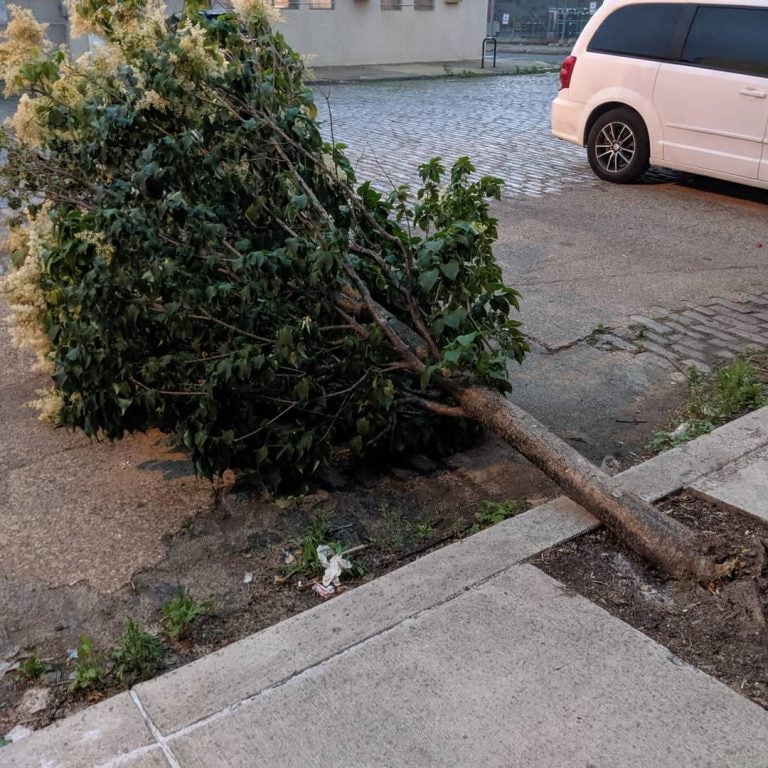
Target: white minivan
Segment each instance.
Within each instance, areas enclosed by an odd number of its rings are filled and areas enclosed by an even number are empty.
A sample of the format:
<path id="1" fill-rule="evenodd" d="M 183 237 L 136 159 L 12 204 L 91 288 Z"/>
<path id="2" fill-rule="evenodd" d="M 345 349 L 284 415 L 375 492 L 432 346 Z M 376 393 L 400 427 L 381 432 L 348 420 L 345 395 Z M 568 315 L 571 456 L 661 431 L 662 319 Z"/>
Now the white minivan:
<path id="1" fill-rule="evenodd" d="M 700 174 L 768 189 L 768 0 L 684 0 L 680 2 L 656 2 L 652 0 L 609 0 L 592 16 L 560 70 L 560 90 L 552 105 L 552 130 L 555 136 L 587 148 L 588 160 L 597 177 L 619 183 L 631 182 L 643 174 L 650 164 Z"/>

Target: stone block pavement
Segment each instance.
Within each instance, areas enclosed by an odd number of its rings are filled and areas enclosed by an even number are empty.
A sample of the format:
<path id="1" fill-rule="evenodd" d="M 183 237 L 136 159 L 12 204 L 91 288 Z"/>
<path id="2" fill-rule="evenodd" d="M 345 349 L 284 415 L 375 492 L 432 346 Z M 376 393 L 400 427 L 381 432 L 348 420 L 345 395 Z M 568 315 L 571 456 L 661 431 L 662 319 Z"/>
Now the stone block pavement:
<path id="1" fill-rule="evenodd" d="M 334 599 L 0 749 L 2 768 L 84 768 L 88 766 L 144 768 L 233 768 L 325 765 L 553 768 L 766 768 L 768 764 L 768 712 L 674 656 L 666 649 L 525 562 L 539 552 L 594 528 L 597 521 L 576 505 L 562 497 L 427 556 Z M 768 408 L 761 409 L 697 440 L 617 475 L 614 482 L 653 501 L 679 488 L 702 485 L 710 498 L 722 499 L 734 474 L 752 490 L 740 502 L 746 510 L 767 491 Z"/>
<path id="2" fill-rule="evenodd" d="M 682 369 L 692 367 L 707 375 L 713 366 L 733 359 L 737 354 L 753 350 L 768 350 L 768 292 L 744 296 L 742 301 L 731 301 L 716 297 L 703 304 L 688 303 L 676 308 L 652 307 L 648 316 L 633 315 L 629 318 L 631 323 L 629 327 L 599 334 L 597 342 L 599 346 L 633 352 L 648 352 Z"/>

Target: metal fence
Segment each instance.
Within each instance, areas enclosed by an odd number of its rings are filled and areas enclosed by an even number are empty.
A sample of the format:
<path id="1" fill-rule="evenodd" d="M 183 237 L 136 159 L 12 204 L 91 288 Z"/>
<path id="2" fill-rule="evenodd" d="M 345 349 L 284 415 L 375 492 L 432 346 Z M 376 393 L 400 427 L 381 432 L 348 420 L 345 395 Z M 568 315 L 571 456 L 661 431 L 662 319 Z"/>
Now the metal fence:
<path id="1" fill-rule="evenodd" d="M 591 2 L 587 0 L 572 5 L 550 6 L 539 3 L 534 0 L 489 0 L 488 23 L 488 34 L 503 40 L 548 44 L 569 42 L 576 38 L 601 2 Z"/>

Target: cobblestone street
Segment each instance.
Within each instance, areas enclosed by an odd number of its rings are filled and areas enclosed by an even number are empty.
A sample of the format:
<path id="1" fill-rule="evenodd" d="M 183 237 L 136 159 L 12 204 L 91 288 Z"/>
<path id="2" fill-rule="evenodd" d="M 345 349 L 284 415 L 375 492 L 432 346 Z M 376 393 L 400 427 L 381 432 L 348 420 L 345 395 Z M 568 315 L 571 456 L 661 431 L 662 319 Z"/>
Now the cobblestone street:
<path id="1" fill-rule="evenodd" d="M 480 173 L 500 176 L 505 182 L 504 193 L 506 198 L 531 197 L 559 191 L 575 182 L 594 181 L 583 150 L 551 137 L 549 126 L 549 107 L 557 89 L 557 74 L 529 75 L 474 78 L 459 78 L 317 86 L 316 97 L 325 136 L 331 137 L 330 105 L 334 139 L 348 145 L 348 155 L 357 169 L 359 180 L 369 179 L 385 189 L 403 183 L 417 183 L 417 164 L 439 155 L 448 164 L 460 156 L 469 155 Z"/>
<path id="2" fill-rule="evenodd" d="M 693 367 L 705 374 L 710 372 L 711 366 L 732 360 L 737 353 L 768 348 L 768 293 L 745 296 L 743 301 L 733 302 L 720 298 L 715 298 L 705 304 L 688 303 L 678 308 L 650 307 L 650 316 L 630 316 L 631 327 L 600 335 L 598 345 L 634 353 L 647 352 L 666 360 L 682 370 Z"/>

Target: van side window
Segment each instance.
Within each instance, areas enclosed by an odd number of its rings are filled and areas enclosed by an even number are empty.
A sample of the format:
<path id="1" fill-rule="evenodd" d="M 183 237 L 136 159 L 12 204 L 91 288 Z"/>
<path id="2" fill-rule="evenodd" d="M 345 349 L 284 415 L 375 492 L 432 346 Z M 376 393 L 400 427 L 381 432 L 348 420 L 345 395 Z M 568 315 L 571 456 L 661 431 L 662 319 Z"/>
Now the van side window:
<path id="1" fill-rule="evenodd" d="M 678 53 L 672 49 L 685 6 L 677 3 L 652 3 L 624 6 L 607 16 L 588 44 L 588 51 L 664 60 L 669 59 Z"/>
<path id="2" fill-rule="evenodd" d="M 704 67 L 749 74 L 768 76 L 768 10 L 756 8 L 744 8 L 701 6 L 697 10 L 682 56 L 682 61 Z"/>

